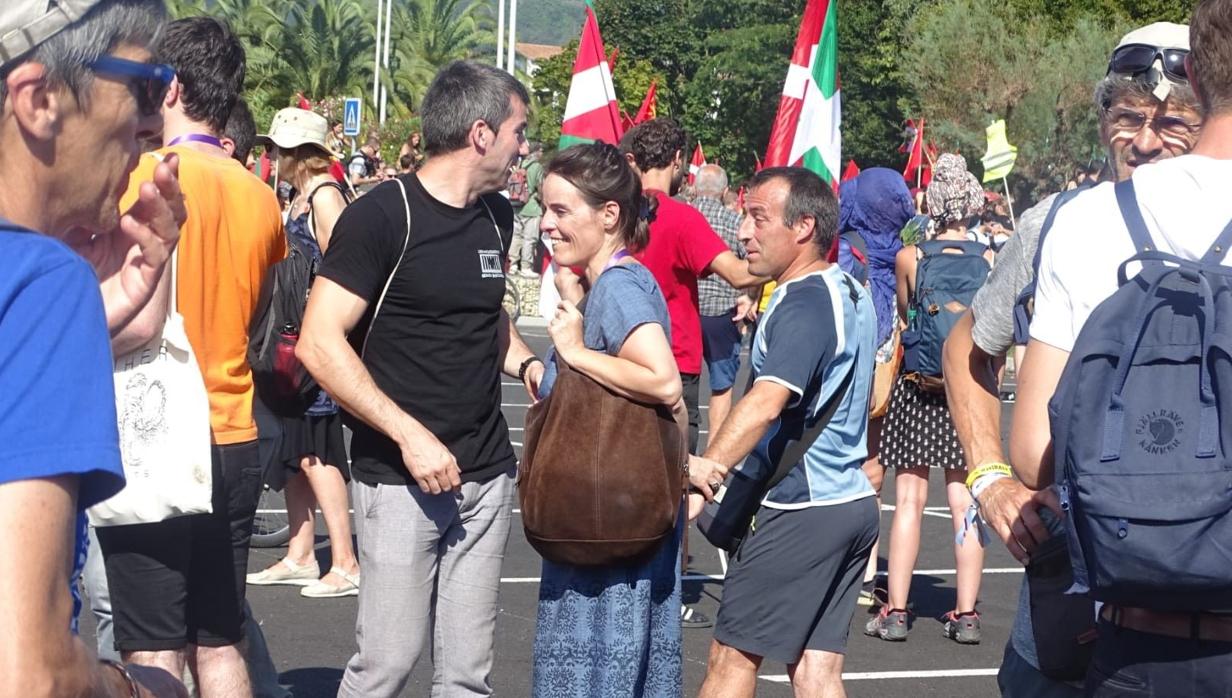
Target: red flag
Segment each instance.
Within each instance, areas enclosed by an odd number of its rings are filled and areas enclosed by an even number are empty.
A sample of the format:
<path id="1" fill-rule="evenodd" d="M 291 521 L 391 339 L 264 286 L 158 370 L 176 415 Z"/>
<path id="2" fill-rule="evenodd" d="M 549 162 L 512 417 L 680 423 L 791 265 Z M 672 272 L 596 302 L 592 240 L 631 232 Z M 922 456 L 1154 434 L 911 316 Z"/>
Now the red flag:
<path id="1" fill-rule="evenodd" d="M 619 53 L 619 47 L 614 47 L 612 51 L 609 55 L 607 59 L 608 66 L 610 71 L 614 73 Z"/>
<path id="2" fill-rule="evenodd" d="M 620 114 L 620 120 L 622 129 L 625 133 L 636 125 L 636 124 L 633 118 L 628 115 L 627 112 L 621 109 Z"/>
<path id="3" fill-rule="evenodd" d="M 657 103 L 656 94 L 657 80 L 653 80 L 640 107 L 637 115 L 632 122 L 636 125 L 657 117 Z"/>
<path id="4" fill-rule="evenodd" d="M 860 174 L 861 170 L 855 161 L 853 159 L 848 162 L 840 181 L 844 182 L 855 178 Z"/>
<path id="5" fill-rule="evenodd" d="M 688 182 L 690 185 L 694 184 L 697 175 L 701 167 L 707 163 L 700 143 L 699 141 L 696 146 L 689 165 L 688 176 Z"/>
<path id="6" fill-rule="evenodd" d="M 308 110 L 312 110 L 312 106 L 310 101 L 306 99 L 302 92 L 297 92 L 296 95 L 298 102 L 297 106 L 301 109 Z"/>
<path id="7" fill-rule="evenodd" d="M 329 174 L 338 182 L 343 183 L 347 180 L 345 168 L 343 167 L 342 163 L 337 160 L 332 160 L 329 170 Z"/>
<path id="8" fill-rule="evenodd" d="M 755 172 L 759 171 L 764 168 L 762 161 L 759 156 L 756 152 L 754 152 L 755 164 Z"/>
<path id="9" fill-rule="evenodd" d="M 599 141 L 618 144 L 623 133 L 616 96 L 597 21 L 592 8 L 587 4 L 586 9 L 587 16 L 573 69 L 573 75 L 562 124 L 559 148 L 565 148 L 575 143 Z"/>
<path id="10" fill-rule="evenodd" d="M 921 118 L 918 123 L 913 120 L 908 120 L 905 134 L 907 138 L 899 152 L 909 152 L 908 160 L 904 171 L 904 178 L 908 183 L 921 187 L 926 187 L 931 182 L 932 166 L 937 156 L 937 148 L 926 141 L 925 132 L 925 120 Z"/>

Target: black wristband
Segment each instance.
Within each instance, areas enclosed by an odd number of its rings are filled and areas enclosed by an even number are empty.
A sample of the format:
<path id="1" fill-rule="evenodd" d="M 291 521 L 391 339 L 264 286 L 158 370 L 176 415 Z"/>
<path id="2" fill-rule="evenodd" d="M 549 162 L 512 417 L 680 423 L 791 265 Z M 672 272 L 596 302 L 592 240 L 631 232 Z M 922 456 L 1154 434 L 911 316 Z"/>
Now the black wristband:
<path id="1" fill-rule="evenodd" d="M 518 372 L 518 380 L 524 382 L 525 380 L 525 375 L 531 364 L 537 362 L 542 364 L 543 362 L 539 357 L 531 355 L 520 364 Z"/>

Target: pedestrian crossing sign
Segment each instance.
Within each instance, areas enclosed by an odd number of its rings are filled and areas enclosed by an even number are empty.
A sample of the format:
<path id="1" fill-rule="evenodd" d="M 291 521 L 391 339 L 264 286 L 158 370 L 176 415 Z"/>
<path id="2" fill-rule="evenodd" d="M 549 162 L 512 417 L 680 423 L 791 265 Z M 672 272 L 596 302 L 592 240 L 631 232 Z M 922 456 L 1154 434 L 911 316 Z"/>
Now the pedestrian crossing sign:
<path id="1" fill-rule="evenodd" d="M 344 105 L 343 131 L 345 136 L 352 137 L 359 136 L 360 129 L 361 100 L 357 98 L 346 98 Z"/>

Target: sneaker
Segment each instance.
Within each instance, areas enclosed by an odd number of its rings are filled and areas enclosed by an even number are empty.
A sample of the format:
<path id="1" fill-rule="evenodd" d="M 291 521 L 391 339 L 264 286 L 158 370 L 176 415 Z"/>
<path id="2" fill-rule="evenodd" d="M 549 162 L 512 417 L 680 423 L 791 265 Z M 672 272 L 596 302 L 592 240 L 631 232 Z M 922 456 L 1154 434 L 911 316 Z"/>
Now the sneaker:
<path id="1" fill-rule="evenodd" d="M 980 615 L 975 611 L 959 614 L 951 610 L 944 617 L 943 635 L 961 644 L 979 644 L 981 639 Z"/>
<path id="2" fill-rule="evenodd" d="M 326 583 L 323 578 L 315 581 L 301 589 L 300 595 L 309 598 L 338 598 L 359 595 L 360 576 L 358 573 L 353 575 L 338 567 L 332 567 L 329 572 L 343 580 L 342 584 L 334 585 Z"/>
<path id="3" fill-rule="evenodd" d="M 857 600 L 858 606 L 876 606 L 878 600 L 876 595 L 877 591 L 876 586 L 876 579 L 863 583 Z"/>
<path id="4" fill-rule="evenodd" d="M 874 637 L 878 637 L 883 640 L 899 642 L 907 640 L 909 628 L 908 611 L 900 609 L 891 609 L 888 605 L 883 607 L 879 613 L 866 623 L 864 634 Z"/>
<path id="5" fill-rule="evenodd" d="M 318 581 L 319 569 L 315 561 L 304 565 L 298 565 L 288 559 L 284 558 L 264 570 L 246 575 L 246 583 L 252 585 L 283 585 L 306 586 Z"/>
<path id="6" fill-rule="evenodd" d="M 694 608 L 687 605 L 682 605 L 681 610 L 681 620 L 682 628 L 689 629 L 702 629 L 712 627 L 713 622 L 710 618 Z"/>

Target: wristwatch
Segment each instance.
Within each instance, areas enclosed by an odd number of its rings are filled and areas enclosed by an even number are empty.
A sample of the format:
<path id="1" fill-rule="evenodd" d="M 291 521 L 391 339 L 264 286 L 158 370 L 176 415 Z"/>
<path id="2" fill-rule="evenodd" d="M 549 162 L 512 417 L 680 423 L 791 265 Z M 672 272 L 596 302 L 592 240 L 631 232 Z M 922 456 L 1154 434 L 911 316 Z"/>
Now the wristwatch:
<path id="1" fill-rule="evenodd" d="M 525 375 L 531 364 L 537 362 L 541 364 L 544 362 L 539 357 L 531 355 L 520 364 L 518 372 L 518 380 L 524 382 L 525 380 Z"/>

